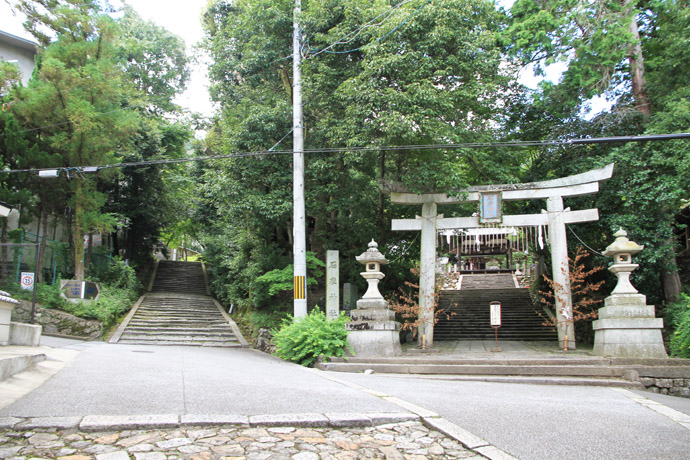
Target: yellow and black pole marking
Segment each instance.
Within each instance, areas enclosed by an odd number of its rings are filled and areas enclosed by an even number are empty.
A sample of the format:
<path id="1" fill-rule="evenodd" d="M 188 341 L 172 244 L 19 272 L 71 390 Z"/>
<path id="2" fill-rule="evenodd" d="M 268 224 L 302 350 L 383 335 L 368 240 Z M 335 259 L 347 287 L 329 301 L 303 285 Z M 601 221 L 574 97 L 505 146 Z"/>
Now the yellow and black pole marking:
<path id="1" fill-rule="evenodd" d="M 294 299 L 306 299 L 306 293 L 305 286 L 306 276 L 294 276 Z"/>

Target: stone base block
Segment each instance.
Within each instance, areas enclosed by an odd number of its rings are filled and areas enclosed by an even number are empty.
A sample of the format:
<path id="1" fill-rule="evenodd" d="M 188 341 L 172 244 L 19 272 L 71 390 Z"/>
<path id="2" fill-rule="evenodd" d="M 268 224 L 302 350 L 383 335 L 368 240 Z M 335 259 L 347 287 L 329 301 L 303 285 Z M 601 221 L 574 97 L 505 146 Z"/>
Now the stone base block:
<path id="1" fill-rule="evenodd" d="M 350 317 L 352 322 L 367 321 L 395 321 L 395 314 L 392 310 L 386 309 L 356 309 L 350 311 Z"/>
<path id="2" fill-rule="evenodd" d="M 346 323 L 346 329 L 349 331 L 361 331 L 365 330 L 380 331 L 394 331 L 396 332 L 400 330 L 400 323 L 393 321 L 351 321 Z"/>
<path id="3" fill-rule="evenodd" d="M 347 340 L 351 347 L 353 356 L 360 357 L 387 357 L 398 356 L 402 354 L 400 343 L 399 334 L 398 330 L 352 330 L 348 332 Z"/>
<path id="4" fill-rule="evenodd" d="M 356 302 L 357 309 L 388 309 L 388 303 L 385 299 L 381 298 L 362 298 Z"/>
<path id="5" fill-rule="evenodd" d="M 623 357 L 646 358 L 666 358 L 667 354 L 664 346 L 660 328 L 610 329 L 602 328 L 598 321 L 595 321 L 593 327 L 595 331 L 595 341 L 593 350 L 593 354 L 600 356 Z M 655 322 L 662 320 L 651 320 Z"/>
<path id="6" fill-rule="evenodd" d="M 11 322 L 10 329 L 10 336 L 9 343 L 10 345 L 25 346 L 30 346 L 35 347 L 40 345 L 40 341 L 42 330 L 42 326 L 15 322 Z"/>

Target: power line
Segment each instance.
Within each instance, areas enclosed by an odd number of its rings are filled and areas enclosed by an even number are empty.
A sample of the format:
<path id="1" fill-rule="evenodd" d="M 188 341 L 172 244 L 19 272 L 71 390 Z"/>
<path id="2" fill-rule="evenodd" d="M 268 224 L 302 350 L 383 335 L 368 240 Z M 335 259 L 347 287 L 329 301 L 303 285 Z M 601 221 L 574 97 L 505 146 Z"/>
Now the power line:
<path id="1" fill-rule="evenodd" d="M 449 150 L 483 148 L 548 146 L 564 146 L 590 144 L 664 141 L 690 138 L 690 133 L 667 134 L 574 139 L 568 140 L 519 141 L 468 143 L 385 146 L 345 147 L 304 149 L 305 154 L 331 154 L 354 152 L 364 153 L 385 151 L 398 152 L 406 152 L 418 150 Z M 238 152 L 227 154 L 218 154 L 207 148 L 213 155 L 172 159 L 162 159 L 101 165 L 60 167 L 56 168 L 1 170 L 0 173 L 37 173 L 41 171 L 75 171 L 81 173 L 89 173 L 105 169 L 186 163 L 200 161 L 206 161 L 253 157 L 257 158 L 278 155 L 292 155 L 294 150 L 266 150 L 250 152 Z"/>
<path id="2" fill-rule="evenodd" d="M 341 38 L 332 43 L 326 47 L 321 49 L 306 57 L 306 59 L 312 58 L 322 53 L 337 54 L 347 54 L 352 53 L 379 42 L 385 39 L 408 22 L 420 12 L 431 0 L 428 0 L 416 9 L 413 13 L 387 33 L 373 41 L 362 46 L 347 50 L 341 51 L 333 51 L 330 49 L 337 45 L 351 43 L 364 29 L 372 27 L 377 27 L 385 23 L 399 8 L 414 0 L 405 0 L 396 5 L 390 10 L 383 13 Z M 372 24 L 372 22 L 387 14 L 387 16 L 377 24 Z"/>

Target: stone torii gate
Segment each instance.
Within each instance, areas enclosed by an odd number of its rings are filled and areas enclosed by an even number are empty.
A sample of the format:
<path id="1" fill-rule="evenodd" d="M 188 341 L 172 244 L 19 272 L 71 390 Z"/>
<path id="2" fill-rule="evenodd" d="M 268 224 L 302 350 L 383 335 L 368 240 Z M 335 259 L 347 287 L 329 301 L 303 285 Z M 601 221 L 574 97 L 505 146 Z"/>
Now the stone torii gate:
<path id="1" fill-rule="evenodd" d="M 599 219 L 598 208 L 574 211 L 564 207 L 563 197 L 596 194 L 599 190 L 599 182 L 611 179 L 614 163 L 602 168 L 575 175 L 557 179 L 532 183 L 476 186 L 463 190 L 460 195 L 455 197 L 444 194 L 415 194 L 390 190 L 392 203 L 406 205 L 422 205 L 422 215 L 412 219 L 394 219 L 391 226 L 393 231 L 421 231 L 421 247 L 418 342 L 429 347 L 433 346 L 434 306 L 437 230 L 481 228 L 483 224 L 496 223 L 509 227 L 548 225 L 548 234 L 551 246 L 552 266 L 552 278 L 556 287 L 555 292 L 558 337 L 560 348 L 564 347 L 567 339 L 570 348 L 575 349 L 575 340 L 567 247 L 566 224 L 595 221 Z M 547 209 L 540 214 L 502 215 L 502 201 L 530 200 L 541 199 L 546 200 Z M 457 204 L 479 202 L 480 216 L 455 218 L 446 218 L 441 214 L 437 214 L 437 206 L 444 204 Z"/>

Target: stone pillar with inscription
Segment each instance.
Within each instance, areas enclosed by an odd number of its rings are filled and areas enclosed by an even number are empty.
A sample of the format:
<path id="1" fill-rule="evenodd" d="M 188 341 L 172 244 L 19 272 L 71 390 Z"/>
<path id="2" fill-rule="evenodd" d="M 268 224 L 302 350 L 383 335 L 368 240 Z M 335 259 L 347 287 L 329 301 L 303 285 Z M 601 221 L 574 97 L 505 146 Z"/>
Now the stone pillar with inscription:
<path id="1" fill-rule="evenodd" d="M 339 251 L 335 250 L 328 250 L 326 254 L 326 267 L 327 271 L 326 276 L 327 280 L 326 293 L 326 315 L 329 320 L 336 319 L 340 313 L 339 277 Z"/>
<path id="2" fill-rule="evenodd" d="M 598 319 L 592 323 L 595 335 L 593 354 L 603 356 L 645 358 L 667 358 L 662 336 L 663 319 L 655 317 L 655 306 L 646 304 L 646 296 L 638 292 L 630 282 L 629 276 L 639 265 L 632 263 L 632 256 L 645 248 L 628 239 L 625 231 L 621 229 L 614 235 L 617 240 L 607 248 L 603 255 L 614 257 L 614 264 L 608 269 L 618 277 L 617 285 L 609 297 L 605 298 L 605 306 L 598 310 Z"/>
<path id="3" fill-rule="evenodd" d="M 377 243 L 372 240 L 367 251 L 355 258 L 365 266 L 365 272 L 360 274 L 367 280 L 368 288 L 365 294 L 357 303 L 357 308 L 350 312 L 351 321 L 345 324 L 348 331 L 347 339 L 352 348 L 354 356 L 362 357 L 395 356 L 402 354 L 399 337 L 400 323 L 395 321 L 395 313 L 388 308 L 388 303 L 379 292 L 378 283 L 385 276 L 380 270 L 380 266 L 389 262 L 379 251 Z"/>

